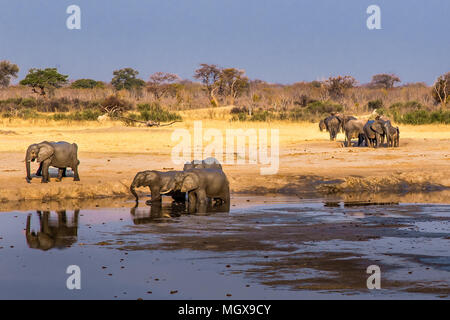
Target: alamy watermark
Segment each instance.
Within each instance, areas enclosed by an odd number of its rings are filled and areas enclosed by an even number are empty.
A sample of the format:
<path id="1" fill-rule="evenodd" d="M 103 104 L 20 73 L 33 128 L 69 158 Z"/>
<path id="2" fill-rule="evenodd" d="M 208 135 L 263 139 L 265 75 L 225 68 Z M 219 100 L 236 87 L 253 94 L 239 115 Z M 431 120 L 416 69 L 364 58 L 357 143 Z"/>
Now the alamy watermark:
<path id="1" fill-rule="evenodd" d="M 370 15 L 367 19 L 366 21 L 366 25 L 369 30 L 372 30 L 377 29 L 377 30 L 381 29 L 381 10 L 379 6 L 377 5 L 371 5 L 367 8 L 366 13 Z"/>
<path id="2" fill-rule="evenodd" d="M 66 279 L 66 285 L 67 289 L 72 290 L 81 290 L 81 270 L 79 266 L 75 265 L 71 265 L 67 267 L 66 272 L 66 273 L 71 275 Z"/>
<path id="3" fill-rule="evenodd" d="M 193 136 L 188 129 L 178 129 L 174 130 L 171 137 L 172 141 L 178 143 L 172 150 L 171 156 L 172 162 L 176 165 L 181 165 L 194 159 L 200 160 L 212 157 L 216 158 L 220 163 L 231 165 L 242 165 L 246 164 L 261 165 L 260 172 L 263 175 L 272 175 L 277 173 L 279 169 L 279 129 L 270 129 L 270 149 L 269 146 L 269 129 L 225 129 L 225 137 L 221 130 L 213 128 L 203 129 L 202 121 L 195 121 L 194 124 Z"/>
<path id="4" fill-rule="evenodd" d="M 372 266 L 367 267 L 366 274 L 371 274 L 368 278 L 366 283 L 369 290 L 376 289 L 381 289 L 381 270 L 379 266 L 375 265 L 370 265 Z"/>
<path id="5" fill-rule="evenodd" d="M 80 30 L 81 28 L 81 9 L 79 6 L 75 5 L 71 5 L 66 9 L 66 13 L 70 15 L 67 19 L 66 22 L 66 27 L 70 30 Z"/>

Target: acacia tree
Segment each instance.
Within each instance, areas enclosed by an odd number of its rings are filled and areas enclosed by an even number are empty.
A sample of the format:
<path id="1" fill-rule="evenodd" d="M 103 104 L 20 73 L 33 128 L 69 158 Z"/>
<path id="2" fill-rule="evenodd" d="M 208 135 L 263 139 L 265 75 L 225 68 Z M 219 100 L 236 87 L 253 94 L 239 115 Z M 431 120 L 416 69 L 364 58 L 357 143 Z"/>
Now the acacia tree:
<path id="1" fill-rule="evenodd" d="M 336 99 L 338 100 L 344 97 L 345 93 L 346 90 L 355 86 L 357 83 L 356 79 L 351 76 L 338 76 L 336 77 L 331 77 L 327 80 L 324 81 L 324 84 L 328 92 L 328 93 L 332 99 Z"/>
<path id="2" fill-rule="evenodd" d="M 177 81 L 181 80 L 179 76 L 175 74 L 160 72 L 156 72 L 150 76 L 149 80 L 147 83 L 147 90 L 154 95 L 155 99 L 158 100 L 166 94 L 171 89 L 173 84 Z"/>
<path id="3" fill-rule="evenodd" d="M 63 75 L 59 73 L 56 68 L 52 68 L 40 69 L 32 68 L 24 79 L 20 81 L 20 84 L 31 87 L 33 92 L 41 95 L 45 97 L 47 92 L 51 93 L 57 88 L 59 88 L 67 82 L 68 75 Z"/>
<path id="4" fill-rule="evenodd" d="M 0 88 L 3 87 L 8 87 L 12 78 L 17 78 L 17 74 L 19 71 L 19 69 L 17 65 L 5 60 L 6 61 L 0 61 Z"/>
<path id="5" fill-rule="evenodd" d="M 382 88 L 389 89 L 394 87 L 395 83 L 400 82 L 401 82 L 400 78 L 397 75 L 393 74 L 377 74 L 372 77 L 372 81 L 369 85 L 372 87 L 377 88 Z"/>
<path id="6" fill-rule="evenodd" d="M 116 70 L 113 72 L 113 76 L 111 83 L 117 91 L 124 89 L 130 91 L 137 88 L 141 88 L 146 84 L 142 79 L 136 78 L 139 73 L 138 71 L 131 68 L 124 68 L 122 69 Z"/>
<path id="7" fill-rule="evenodd" d="M 450 99 L 450 72 L 445 73 L 447 74 L 442 75 L 438 78 L 433 86 L 433 97 L 436 103 L 442 104 L 441 105 L 442 109 L 446 106 Z"/>
<path id="8" fill-rule="evenodd" d="M 219 80 L 217 81 L 217 85 L 219 89 L 219 93 L 224 96 L 227 97 L 227 96 L 231 98 L 231 103 L 234 104 L 234 100 L 239 97 L 243 93 L 249 89 L 249 79 L 245 75 L 245 70 L 240 70 L 233 68 L 227 68 L 222 70 L 219 76 Z"/>
<path id="9" fill-rule="evenodd" d="M 218 105 L 218 101 L 215 95 L 217 88 L 216 84 L 219 79 L 221 73 L 221 69 L 217 65 L 211 64 L 211 65 L 202 63 L 204 64 L 200 64 L 200 69 L 195 70 L 194 78 L 201 81 L 205 87 L 212 102 L 216 105 Z"/>

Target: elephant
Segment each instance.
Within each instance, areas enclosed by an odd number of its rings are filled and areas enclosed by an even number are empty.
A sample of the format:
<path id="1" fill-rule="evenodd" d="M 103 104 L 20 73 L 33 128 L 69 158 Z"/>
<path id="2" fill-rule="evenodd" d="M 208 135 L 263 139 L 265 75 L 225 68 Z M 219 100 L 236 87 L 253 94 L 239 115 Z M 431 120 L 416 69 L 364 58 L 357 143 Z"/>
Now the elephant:
<path id="1" fill-rule="evenodd" d="M 201 161 L 199 160 L 194 160 L 190 162 L 185 163 L 183 170 L 184 171 L 197 168 L 216 169 L 222 170 L 222 166 L 218 160 L 212 157 L 210 157 L 206 159 Z"/>
<path id="2" fill-rule="evenodd" d="M 380 146 L 381 146 L 382 142 L 381 138 L 385 133 L 385 131 L 383 127 L 384 121 L 380 120 L 369 120 L 363 127 L 365 139 L 367 144 L 367 146 L 376 148 Z"/>
<path id="3" fill-rule="evenodd" d="M 346 146 L 349 147 L 351 146 L 351 139 L 354 138 L 358 138 L 358 146 L 362 146 L 364 142 L 364 129 L 363 129 L 366 122 L 365 120 L 356 120 L 352 119 L 352 120 L 347 121 L 344 126 L 344 130 L 346 142 Z"/>
<path id="4" fill-rule="evenodd" d="M 80 210 L 75 210 L 74 213 L 71 225 L 68 225 L 67 220 L 67 215 L 65 210 L 57 211 L 58 218 L 58 222 L 51 221 L 49 211 L 37 211 L 40 221 L 40 231 L 38 232 L 31 231 L 31 214 L 27 215 L 26 230 L 26 235 L 27 243 L 30 248 L 46 251 L 53 248 L 63 249 L 71 246 L 77 241 L 78 225 L 79 214 Z"/>
<path id="5" fill-rule="evenodd" d="M 30 145 L 27 150 L 25 159 L 26 165 L 26 179 L 29 184 L 32 179 L 30 172 L 30 162 L 37 160 L 40 164 L 37 174 L 42 173 L 42 183 L 49 183 L 49 167 L 52 166 L 58 168 L 58 176 L 56 181 L 61 181 L 66 168 L 68 167 L 72 168 L 74 175 L 74 181 L 80 181 L 78 170 L 78 166 L 80 162 L 78 159 L 78 147 L 76 143 L 71 144 L 63 141 L 57 142 L 50 142 L 46 141 L 39 143 Z"/>
<path id="6" fill-rule="evenodd" d="M 341 126 L 341 122 L 339 118 L 332 114 L 323 120 L 327 131 L 329 132 L 331 141 L 336 140 L 337 134 L 339 133 Z"/>
<path id="7" fill-rule="evenodd" d="M 335 113 L 337 114 L 334 114 L 338 119 L 340 122 L 340 130 L 343 132 L 345 132 L 345 128 L 344 128 L 346 123 L 351 120 L 357 120 L 357 118 L 353 116 L 349 115 L 344 115 L 339 113 Z"/>
<path id="8" fill-rule="evenodd" d="M 390 147 L 399 147 L 399 134 L 400 136 L 399 128 L 397 127 L 392 126 L 391 122 L 389 120 L 384 122 L 383 123 L 383 129 L 386 136 L 387 142 L 387 146 Z"/>
<path id="9" fill-rule="evenodd" d="M 188 210 L 190 213 L 199 212 L 203 213 L 206 212 L 208 203 L 208 197 L 212 200 L 217 200 L 221 205 L 230 203 L 230 192 L 228 179 L 222 170 L 214 169 L 192 169 L 185 171 L 176 173 L 175 180 L 176 186 L 183 192 L 188 192 Z"/>
<path id="10" fill-rule="evenodd" d="M 139 198 L 135 190 L 135 188 L 148 186 L 151 192 L 151 199 L 145 203 L 151 204 L 162 201 L 161 195 L 165 195 L 172 196 L 173 200 L 180 202 L 184 202 L 186 195 L 185 193 L 176 188 L 175 179 L 175 175 L 181 171 L 170 171 L 164 172 L 150 170 L 142 171 L 137 173 L 133 181 L 130 186 L 130 192 L 135 196 L 137 205 Z"/>

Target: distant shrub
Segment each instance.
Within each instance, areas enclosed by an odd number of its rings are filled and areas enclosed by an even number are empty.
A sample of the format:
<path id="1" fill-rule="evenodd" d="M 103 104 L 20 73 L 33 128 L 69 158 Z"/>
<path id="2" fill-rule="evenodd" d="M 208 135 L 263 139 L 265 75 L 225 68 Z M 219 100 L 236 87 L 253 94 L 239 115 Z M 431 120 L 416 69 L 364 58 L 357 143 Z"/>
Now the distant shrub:
<path id="1" fill-rule="evenodd" d="M 450 124 L 450 111 L 443 111 L 441 110 L 437 111 L 418 110 L 409 112 L 397 117 L 394 121 L 405 124 L 419 125 L 437 123 L 446 124 Z"/>
<path id="2" fill-rule="evenodd" d="M 112 95 L 104 99 L 100 104 L 101 109 L 105 109 L 110 112 L 113 111 L 119 113 L 123 113 L 123 112 L 131 110 L 133 106 L 132 105 L 131 103 L 125 100 L 121 99 L 114 95 Z"/>
<path id="3" fill-rule="evenodd" d="M 369 110 L 373 110 L 382 108 L 383 106 L 383 101 L 380 99 L 376 99 L 378 100 L 373 100 L 368 102 L 367 106 Z"/>
<path id="4" fill-rule="evenodd" d="M 182 120 L 181 116 L 177 113 L 171 112 L 162 108 L 159 103 L 155 102 L 149 104 L 138 104 L 137 109 L 139 113 L 139 119 L 145 121 L 149 121 L 149 120 L 161 122 L 177 121 Z"/>
<path id="5" fill-rule="evenodd" d="M 87 89 L 100 88 L 104 88 L 105 86 L 103 82 L 94 80 L 92 79 L 80 79 L 75 81 L 71 84 L 71 88 L 78 89 Z"/>

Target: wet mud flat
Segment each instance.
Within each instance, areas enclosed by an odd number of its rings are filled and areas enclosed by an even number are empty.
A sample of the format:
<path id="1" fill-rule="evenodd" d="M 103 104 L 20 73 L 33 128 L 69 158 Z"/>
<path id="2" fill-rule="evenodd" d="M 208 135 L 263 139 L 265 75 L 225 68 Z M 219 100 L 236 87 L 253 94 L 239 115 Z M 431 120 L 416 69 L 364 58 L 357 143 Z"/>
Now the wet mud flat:
<path id="1" fill-rule="evenodd" d="M 450 203 L 405 203 L 402 198 L 349 200 L 337 196 L 324 199 L 301 199 L 289 196 L 268 196 L 234 195 L 230 212 L 221 212 L 220 208 L 205 215 L 187 215 L 184 207 L 166 202 L 161 207 L 141 205 L 133 209 L 133 202 L 123 202 L 122 207 L 85 209 L 81 208 L 26 210 L 0 213 L 0 299 L 267 299 L 348 299 L 357 298 L 380 299 L 450 298 Z M 69 265 L 78 265 L 81 271 L 81 290 L 68 290 L 65 284 L 69 276 L 66 272 Z M 370 265 L 379 265 L 381 272 L 381 289 L 368 290 L 366 282 L 369 275 L 366 271 Z"/>

